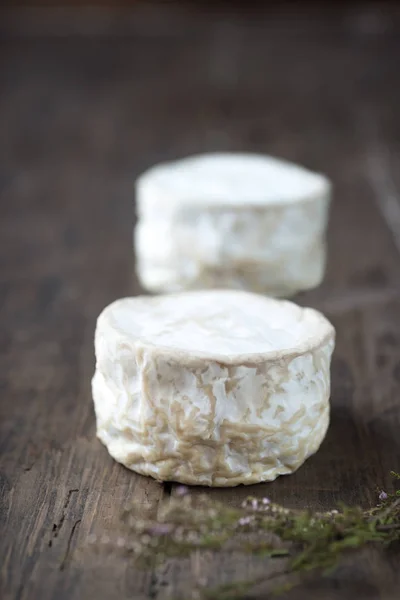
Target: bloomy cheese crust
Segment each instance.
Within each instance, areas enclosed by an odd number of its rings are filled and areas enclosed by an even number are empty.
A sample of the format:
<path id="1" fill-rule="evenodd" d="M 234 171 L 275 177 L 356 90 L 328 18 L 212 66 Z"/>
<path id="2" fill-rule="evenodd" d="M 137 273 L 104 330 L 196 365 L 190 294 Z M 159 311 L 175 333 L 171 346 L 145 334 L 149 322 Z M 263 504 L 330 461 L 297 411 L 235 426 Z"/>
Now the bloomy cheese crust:
<path id="1" fill-rule="evenodd" d="M 209 154 L 190 158 L 154 167 L 139 177 L 136 187 L 138 220 L 134 240 L 138 276 L 144 287 L 153 292 L 174 292 L 193 289 L 229 288 L 249 290 L 276 296 L 289 296 L 301 290 L 316 287 L 323 279 L 326 259 L 325 238 L 331 193 L 331 183 L 324 177 L 292 164 L 265 156 L 238 154 Z"/>
<path id="2" fill-rule="evenodd" d="M 122 299 L 108 306 L 99 317 L 95 335 L 96 369 L 92 384 L 98 436 L 115 459 L 134 471 L 160 480 L 212 486 L 232 486 L 273 480 L 279 475 L 293 472 L 318 449 L 325 435 L 329 420 L 330 364 L 335 335 L 332 325 L 317 311 L 301 308 L 289 302 L 270 299 L 243 292 L 210 291 L 179 294 L 155 298 L 143 297 Z"/>

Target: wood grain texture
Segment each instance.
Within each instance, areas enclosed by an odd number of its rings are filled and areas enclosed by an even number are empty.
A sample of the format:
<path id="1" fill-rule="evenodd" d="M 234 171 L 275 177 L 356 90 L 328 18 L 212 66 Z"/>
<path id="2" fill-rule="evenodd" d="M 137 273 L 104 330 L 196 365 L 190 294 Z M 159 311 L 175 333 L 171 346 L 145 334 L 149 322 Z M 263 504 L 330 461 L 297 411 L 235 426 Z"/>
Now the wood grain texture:
<path id="1" fill-rule="evenodd" d="M 69 18 L 62 29 L 56 13 L 33 21 L 9 12 L 1 21 L 0 76 L 0 237 L 3 249 L 0 259 L 1 330 L 0 335 L 0 545 L 2 598 L 9 600 L 105 600 L 190 598 L 193 582 L 200 577 L 210 586 L 263 572 L 280 573 L 281 563 L 230 555 L 194 557 L 143 574 L 116 553 L 95 555 L 87 546 L 88 534 L 112 535 L 125 502 L 132 499 L 145 511 L 156 511 L 161 498 L 175 489 L 136 475 L 113 462 L 96 438 L 90 386 L 94 366 L 93 333 L 97 313 L 114 298 L 139 292 L 132 253 L 133 181 L 137 174 L 155 162 L 207 150 L 265 151 L 326 173 L 334 181 L 335 193 L 329 235 L 329 259 L 326 279 L 319 289 L 298 296 L 298 302 L 323 309 L 337 327 L 337 346 L 332 367 L 332 423 L 321 449 L 294 475 L 252 488 L 252 492 L 295 507 L 330 508 L 338 501 L 367 506 L 376 501 L 375 488 L 389 486 L 389 469 L 400 469 L 400 155 L 400 85 L 398 75 L 400 52 L 400 10 L 380 3 L 374 7 L 309 8 L 299 16 L 294 9 L 270 11 L 207 11 L 199 8 L 141 9 L 92 21 Z M 367 549 L 328 579 L 312 578 L 285 597 L 291 599 L 398 599 L 400 554 Z M 207 492 L 235 506 L 249 493 L 248 487 Z M 255 589 L 256 597 L 267 598 L 268 588 Z"/>

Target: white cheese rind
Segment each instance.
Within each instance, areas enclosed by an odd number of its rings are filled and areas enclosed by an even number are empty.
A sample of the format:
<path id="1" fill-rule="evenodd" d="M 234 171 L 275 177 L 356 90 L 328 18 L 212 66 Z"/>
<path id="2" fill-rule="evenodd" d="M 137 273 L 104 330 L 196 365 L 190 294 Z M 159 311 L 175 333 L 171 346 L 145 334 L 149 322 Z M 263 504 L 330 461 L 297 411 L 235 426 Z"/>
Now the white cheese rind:
<path id="1" fill-rule="evenodd" d="M 325 236 L 328 219 L 331 190 L 330 182 L 324 177 L 288 163 L 267 157 L 234 155 L 206 155 L 158 166 L 143 174 L 137 181 L 136 192 L 138 218 L 134 241 L 139 279 L 145 288 L 153 292 L 174 292 L 193 289 L 228 288 L 249 290 L 276 296 L 289 296 L 299 291 L 318 286 L 323 279 L 326 259 Z"/>
<path id="2" fill-rule="evenodd" d="M 208 353 L 204 348 L 198 352 L 179 346 L 179 338 L 169 345 L 164 338 L 159 345 L 155 334 L 133 335 L 131 327 L 120 322 L 128 310 L 134 320 L 137 306 L 138 319 L 145 320 L 143 306 L 149 300 L 148 322 L 157 317 L 157 299 L 162 304 L 166 297 L 125 299 L 108 306 L 99 317 L 95 336 L 96 370 L 92 385 L 97 423 L 97 435 L 115 459 L 134 471 L 160 480 L 212 486 L 232 486 L 273 480 L 279 475 L 293 472 L 312 454 L 316 452 L 325 435 L 329 421 L 330 362 L 334 344 L 334 329 L 322 315 L 310 309 L 301 309 L 292 304 L 238 292 L 207 292 L 213 296 L 209 301 L 228 313 L 231 309 L 229 294 L 242 295 L 243 302 L 252 314 L 252 308 L 259 312 L 253 301 L 263 302 L 274 312 L 277 306 L 303 321 L 303 330 L 296 333 L 295 345 L 271 350 L 266 341 L 265 351 L 240 353 L 240 330 L 231 353 L 222 350 L 211 325 Z M 176 311 L 179 315 L 180 295 L 176 295 Z M 165 322 L 165 328 L 174 326 L 174 319 Z M 207 302 L 206 297 L 203 291 L 201 300 Z"/>

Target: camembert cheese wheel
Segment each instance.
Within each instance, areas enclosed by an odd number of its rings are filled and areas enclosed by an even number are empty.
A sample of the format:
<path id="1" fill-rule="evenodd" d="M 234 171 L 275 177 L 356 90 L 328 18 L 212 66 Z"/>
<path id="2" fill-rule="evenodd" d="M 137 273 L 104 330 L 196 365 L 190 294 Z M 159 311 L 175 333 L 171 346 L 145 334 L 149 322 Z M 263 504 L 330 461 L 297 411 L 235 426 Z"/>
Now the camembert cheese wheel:
<path id="1" fill-rule="evenodd" d="M 152 292 L 167 293 L 195 289 L 224 288 L 248 290 L 274 296 L 291 296 L 297 292 L 318 286 L 323 279 L 325 267 L 325 240 L 331 192 L 331 185 L 327 178 L 290 163 L 266 156 L 246 154 L 206 154 L 152 167 L 137 179 L 136 190 L 138 221 L 135 230 L 136 271 L 143 287 Z"/>
<path id="2" fill-rule="evenodd" d="M 231 486 L 274 480 L 278 475 L 292 473 L 312 454 L 317 451 L 325 435 L 329 420 L 330 364 L 335 338 L 334 328 L 323 315 L 312 309 L 300 307 L 288 301 L 273 299 L 242 291 L 218 290 L 121 299 L 106 307 L 98 319 L 95 337 L 96 369 L 92 384 L 98 435 L 113 458 L 136 472 L 161 480 L 211 486 Z"/>

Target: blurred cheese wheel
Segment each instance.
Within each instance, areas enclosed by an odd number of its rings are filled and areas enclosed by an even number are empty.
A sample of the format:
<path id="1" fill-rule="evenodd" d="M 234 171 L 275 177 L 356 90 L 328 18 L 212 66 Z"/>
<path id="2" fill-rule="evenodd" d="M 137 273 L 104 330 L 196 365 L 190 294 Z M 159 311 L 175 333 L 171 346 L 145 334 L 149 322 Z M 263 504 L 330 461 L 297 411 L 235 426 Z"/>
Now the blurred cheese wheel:
<path id="1" fill-rule="evenodd" d="M 327 178 L 290 163 L 266 156 L 246 154 L 206 154 L 155 166 L 139 177 L 136 184 L 136 193 L 138 220 L 135 233 L 136 264 L 139 280 L 146 290 L 157 293 L 212 288 L 228 288 L 254 291 L 274 296 L 290 296 L 297 292 L 318 286 L 323 279 L 325 267 L 325 239 L 331 191 L 331 185 Z"/>

